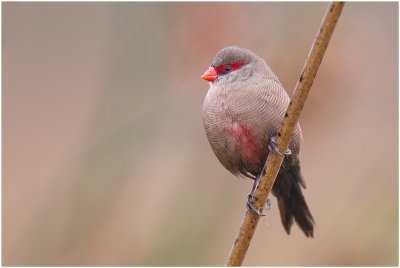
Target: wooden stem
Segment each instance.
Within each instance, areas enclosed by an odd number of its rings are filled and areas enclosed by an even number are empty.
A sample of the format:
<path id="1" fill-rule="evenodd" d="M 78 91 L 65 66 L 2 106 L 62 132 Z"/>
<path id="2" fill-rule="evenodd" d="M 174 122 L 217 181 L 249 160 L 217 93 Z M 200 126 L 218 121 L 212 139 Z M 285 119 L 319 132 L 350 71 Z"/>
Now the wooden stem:
<path id="1" fill-rule="evenodd" d="M 306 99 L 310 90 L 324 54 L 328 45 L 337 22 L 344 6 L 344 2 L 332 2 L 328 8 L 313 44 L 294 91 L 294 95 L 287 110 L 286 115 L 276 139 L 277 146 L 281 152 L 286 151 L 293 133 L 294 128 L 298 121 Z M 259 216 L 248 210 L 246 213 L 229 255 L 226 266 L 240 266 L 243 262 L 247 251 L 259 220 Z M 268 155 L 261 179 L 256 189 L 255 194 L 258 198 L 254 200 L 254 206 L 263 210 L 265 206 L 266 201 L 271 190 L 283 160 L 283 156 L 274 151 Z"/>

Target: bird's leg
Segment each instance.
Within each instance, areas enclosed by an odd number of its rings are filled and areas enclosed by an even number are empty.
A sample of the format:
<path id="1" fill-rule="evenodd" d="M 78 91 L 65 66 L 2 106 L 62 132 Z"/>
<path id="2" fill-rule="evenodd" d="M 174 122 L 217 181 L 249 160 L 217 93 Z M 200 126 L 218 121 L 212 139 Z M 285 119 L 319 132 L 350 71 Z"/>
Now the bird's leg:
<path id="1" fill-rule="evenodd" d="M 259 216 L 266 216 L 266 214 L 263 214 L 260 210 L 255 208 L 252 202 L 252 198 L 257 198 L 255 194 L 255 191 L 257 187 L 260 180 L 260 175 L 257 175 L 254 182 L 251 192 L 248 194 L 247 198 L 246 207 Z M 271 210 L 272 208 L 272 201 L 269 199 L 267 199 L 266 204 L 267 206 L 267 210 Z"/>
<path id="2" fill-rule="evenodd" d="M 253 198 L 257 198 L 255 194 L 255 191 L 259 183 L 260 179 L 260 175 L 257 175 L 254 182 L 251 192 L 248 194 L 247 198 L 246 207 L 252 212 L 259 216 L 266 216 L 266 214 L 263 214 L 261 210 L 260 212 L 260 209 L 255 208 L 252 201 Z M 268 201 L 267 202 L 268 204 Z"/>
<path id="3" fill-rule="evenodd" d="M 259 216 L 266 216 L 266 214 L 263 214 L 261 210 L 256 208 L 255 208 L 252 201 L 253 198 L 257 198 L 256 194 L 255 196 L 255 191 L 259 183 L 261 175 L 257 175 L 254 182 L 251 192 L 248 194 L 247 198 L 246 207 L 252 212 L 258 215 Z M 281 152 L 276 144 L 276 138 L 274 135 L 270 140 L 270 144 L 268 145 L 269 151 L 273 150 L 283 157 L 287 156 L 291 154 L 291 150 L 288 148 L 285 152 Z M 272 209 L 272 201 L 268 198 L 266 203 L 267 207 L 267 211 Z M 264 171 L 265 167 L 264 168 L 262 174 L 264 174 L 265 170 Z"/>

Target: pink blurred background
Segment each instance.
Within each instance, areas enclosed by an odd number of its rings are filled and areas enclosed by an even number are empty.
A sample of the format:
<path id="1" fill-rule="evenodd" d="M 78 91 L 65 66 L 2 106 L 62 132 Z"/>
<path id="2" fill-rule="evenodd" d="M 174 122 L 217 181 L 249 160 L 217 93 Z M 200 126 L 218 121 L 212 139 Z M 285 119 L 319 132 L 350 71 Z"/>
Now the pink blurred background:
<path id="1" fill-rule="evenodd" d="M 328 3 L 19 3 L 2 3 L 3 107 L 2 264 L 16 266 L 90 265 L 133 266 L 195 266 L 223 265 L 244 215 L 246 194 L 251 190 L 252 181 L 236 178 L 223 168 L 213 154 L 203 131 L 201 109 L 208 86 L 200 77 L 218 50 L 229 45 L 246 46 L 265 59 L 291 95 Z M 302 170 L 308 185 L 305 195 L 317 224 L 314 239 L 307 239 L 295 225 L 289 237 L 281 225 L 275 198 L 274 207 L 260 223 L 245 260 L 245 265 L 362 265 L 397 266 L 398 259 L 398 3 L 370 3 L 346 4 L 304 109 L 301 120 L 304 138 L 301 151 Z"/>

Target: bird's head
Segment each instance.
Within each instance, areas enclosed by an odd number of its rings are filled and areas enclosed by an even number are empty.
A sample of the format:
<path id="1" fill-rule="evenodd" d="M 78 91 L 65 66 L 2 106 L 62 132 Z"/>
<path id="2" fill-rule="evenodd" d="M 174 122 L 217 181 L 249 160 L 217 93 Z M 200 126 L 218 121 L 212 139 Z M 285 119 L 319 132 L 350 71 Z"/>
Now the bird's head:
<path id="1" fill-rule="evenodd" d="M 216 55 L 213 60 L 211 65 L 200 78 L 208 81 L 212 83 L 223 83 L 230 82 L 243 81 L 248 79 L 253 76 L 254 73 L 258 74 L 264 71 L 263 65 L 265 65 L 265 62 L 251 51 L 247 49 L 234 46 L 230 46 L 222 49 Z"/>

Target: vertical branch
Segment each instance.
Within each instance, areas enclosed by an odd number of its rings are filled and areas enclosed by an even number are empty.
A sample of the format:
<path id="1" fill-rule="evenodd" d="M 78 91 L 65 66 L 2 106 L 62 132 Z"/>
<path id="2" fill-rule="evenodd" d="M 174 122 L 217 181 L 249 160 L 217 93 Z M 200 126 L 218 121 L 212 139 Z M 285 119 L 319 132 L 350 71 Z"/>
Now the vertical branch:
<path id="1" fill-rule="evenodd" d="M 278 133 L 276 141 L 278 147 L 281 152 L 286 151 L 292 136 L 294 128 L 298 121 L 303 107 L 329 42 L 345 2 L 332 2 L 328 8 L 313 44 L 300 77 L 295 88 L 294 95 L 285 115 L 280 131 Z M 242 264 L 259 220 L 259 216 L 248 210 L 245 216 L 226 263 L 227 266 L 238 266 Z M 268 196 L 278 173 L 284 157 L 274 151 L 268 155 L 261 179 L 255 192 L 257 197 L 254 201 L 254 206 L 263 210 Z"/>

